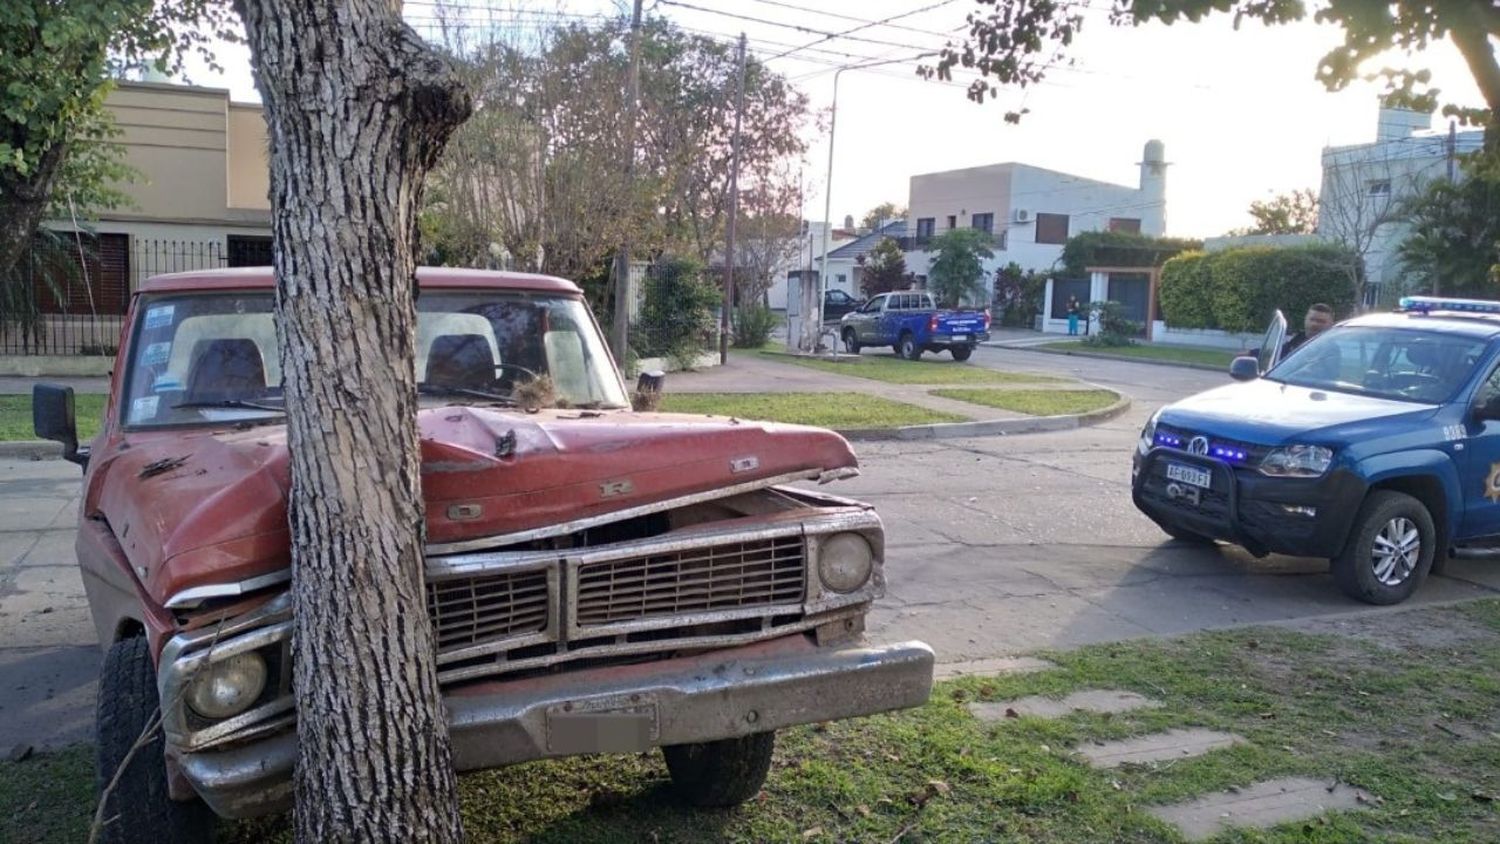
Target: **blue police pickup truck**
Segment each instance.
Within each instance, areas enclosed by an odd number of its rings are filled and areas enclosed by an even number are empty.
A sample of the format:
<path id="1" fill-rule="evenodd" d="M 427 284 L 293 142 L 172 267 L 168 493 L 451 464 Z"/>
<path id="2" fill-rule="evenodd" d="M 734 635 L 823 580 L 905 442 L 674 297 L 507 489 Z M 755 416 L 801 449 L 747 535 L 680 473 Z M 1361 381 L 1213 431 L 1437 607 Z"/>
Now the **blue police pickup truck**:
<path id="1" fill-rule="evenodd" d="M 1258 357 L 1239 357 L 1230 369 L 1237 382 L 1164 406 L 1144 426 L 1133 460 L 1133 498 L 1136 506 L 1177 540 L 1205 542 L 1220 540 L 1241 545 L 1256 556 L 1272 553 L 1329 558 L 1336 583 L 1348 596 L 1374 604 L 1394 604 L 1411 596 L 1429 573 L 1439 571 L 1455 548 L 1500 545 L 1500 302 L 1409 296 L 1398 312 L 1361 316 L 1328 329 L 1278 361 L 1286 324 L 1278 314 Z"/>
<path id="2" fill-rule="evenodd" d="M 949 351 L 957 362 L 967 360 L 980 342 L 989 339 L 990 314 L 988 310 L 939 310 L 931 293 L 917 291 L 880 294 L 872 298 L 857 310 L 843 315 L 840 326 L 840 337 L 847 352 L 858 355 L 862 347 L 889 346 L 904 359 L 917 360 L 924 351 Z"/>

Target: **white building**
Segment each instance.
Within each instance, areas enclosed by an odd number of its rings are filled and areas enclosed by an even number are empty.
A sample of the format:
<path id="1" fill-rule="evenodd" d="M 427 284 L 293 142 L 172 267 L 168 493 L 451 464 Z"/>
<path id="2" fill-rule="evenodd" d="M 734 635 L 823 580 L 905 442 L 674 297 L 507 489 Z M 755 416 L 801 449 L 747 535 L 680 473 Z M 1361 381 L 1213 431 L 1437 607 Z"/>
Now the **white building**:
<path id="1" fill-rule="evenodd" d="M 1054 267 L 1068 238 L 1081 232 L 1107 230 L 1162 236 L 1166 225 L 1165 190 L 1167 164 L 1162 141 L 1153 140 L 1145 143 L 1136 186 L 1121 185 L 1015 162 L 912 176 L 910 184 L 908 269 L 924 279 L 933 255 L 926 249 L 932 238 L 954 228 L 975 228 L 991 233 L 994 256 L 985 263 L 988 285 L 992 284 L 994 270 L 1013 262 L 1027 270 L 1047 271 Z M 1118 298 L 1141 313 L 1132 317 L 1144 323 L 1149 300 L 1148 281 L 1133 278 L 1114 281 L 1075 280 L 1079 300 Z M 1054 308 L 1052 283 L 1048 284 L 1044 330 L 1066 330 L 1066 294 L 1059 289 Z M 1091 290 L 1103 282 L 1107 290 Z"/>
<path id="2" fill-rule="evenodd" d="M 815 280 L 821 263 L 825 234 L 830 252 L 854 239 L 847 229 L 834 227 L 829 222 L 805 221 L 804 228 L 796 255 L 775 270 L 775 280 L 768 292 L 769 308 L 782 312 L 787 309 L 788 279 L 805 276 Z"/>
<path id="3" fill-rule="evenodd" d="M 1405 225 L 1390 218 L 1403 200 L 1418 194 L 1430 180 L 1458 175 L 1458 157 L 1481 148 L 1484 136 L 1481 130 L 1458 132 L 1432 132 L 1430 114 L 1398 108 L 1381 107 L 1374 142 L 1325 148 L 1322 154 L 1322 182 L 1320 192 L 1318 232 L 1323 238 L 1346 246 L 1364 257 L 1367 279 L 1366 304 L 1372 304 L 1406 292 L 1399 287 L 1403 273 L 1395 252 L 1408 233 Z"/>

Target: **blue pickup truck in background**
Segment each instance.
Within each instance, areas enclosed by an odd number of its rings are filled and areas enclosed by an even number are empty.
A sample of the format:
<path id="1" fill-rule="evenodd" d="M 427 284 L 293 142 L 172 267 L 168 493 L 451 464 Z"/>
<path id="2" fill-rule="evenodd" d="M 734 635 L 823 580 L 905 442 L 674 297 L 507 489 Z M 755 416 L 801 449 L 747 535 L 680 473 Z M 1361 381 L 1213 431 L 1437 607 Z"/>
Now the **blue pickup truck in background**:
<path id="1" fill-rule="evenodd" d="M 863 347 L 882 346 L 893 348 L 898 355 L 909 360 L 917 360 L 924 351 L 949 351 L 957 362 L 967 360 L 978 343 L 989 339 L 990 314 L 988 310 L 939 310 L 931 293 L 912 291 L 881 294 L 872 298 L 859 309 L 844 315 L 840 324 L 840 337 L 847 353 L 858 354 Z"/>

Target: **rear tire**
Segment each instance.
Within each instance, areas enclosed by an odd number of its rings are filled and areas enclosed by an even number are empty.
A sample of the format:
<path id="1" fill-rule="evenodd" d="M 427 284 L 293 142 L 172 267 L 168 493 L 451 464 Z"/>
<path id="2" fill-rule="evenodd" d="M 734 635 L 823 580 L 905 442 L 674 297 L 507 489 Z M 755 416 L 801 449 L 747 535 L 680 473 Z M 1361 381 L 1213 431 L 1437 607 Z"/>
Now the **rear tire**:
<path id="1" fill-rule="evenodd" d="M 970 346 L 953 346 L 949 349 L 954 360 L 960 362 L 966 361 L 971 357 L 974 347 Z"/>
<path id="2" fill-rule="evenodd" d="M 767 776 L 773 755 L 775 732 L 768 732 L 711 742 L 662 747 L 662 752 L 675 789 L 688 802 L 697 807 L 724 808 L 736 806 L 754 797 L 761 789 Z"/>
<path id="3" fill-rule="evenodd" d="M 212 841 L 216 816 L 201 800 L 175 801 L 169 795 L 164 756 L 164 737 L 158 724 L 151 738 L 137 749 L 109 795 L 103 815 L 106 821 L 99 839 L 107 844 L 193 844 Z M 116 642 L 108 651 L 101 671 L 97 709 L 96 790 L 101 796 L 148 725 L 156 719 L 159 703 L 155 673 L 146 638 L 136 637 Z"/>
<path id="4" fill-rule="evenodd" d="M 1385 605 L 1400 603 L 1412 595 L 1430 571 L 1436 550 L 1436 530 L 1429 511 L 1417 498 L 1389 490 L 1376 490 L 1368 495 L 1356 517 L 1343 551 L 1331 561 L 1331 571 L 1338 586 L 1348 596 L 1367 603 Z"/>
<path id="5" fill-rule="evenodd" d="M 915 342 L 915 338 L 909 331 L 901 335 L 897 348 L 899 356 L 907 360 L 914 361 L 920 359 L 922 352 L 922 347 Z"/>
<path id="6" fill-rule="evenodd" d="M 846 328 L 842 334 L 842 339 L 847 353 L 855 355 L 859 354 L 861 348 L 854 329 L 850 328 Z"/>

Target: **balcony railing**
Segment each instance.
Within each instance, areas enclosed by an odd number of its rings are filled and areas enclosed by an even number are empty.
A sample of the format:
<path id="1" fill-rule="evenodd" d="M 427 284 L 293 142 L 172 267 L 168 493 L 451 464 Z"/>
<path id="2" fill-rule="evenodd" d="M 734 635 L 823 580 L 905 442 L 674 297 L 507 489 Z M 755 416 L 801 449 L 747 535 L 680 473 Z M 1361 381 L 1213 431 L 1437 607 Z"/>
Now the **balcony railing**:
<path id="1" fill-rule="evenodd" d="M 941 235 L 935 233 L 931 235 L 920 235 L 904 236 L 897 238 L 900 248 L 904 251 L 926 251 L 930 249 L 932 241 Z M 988 236 L 987 245 L 997 250 L 1003 250 L 1007 248 L 1008 236 L 1007 231 L 995 232 L 985 232 Z"/>

